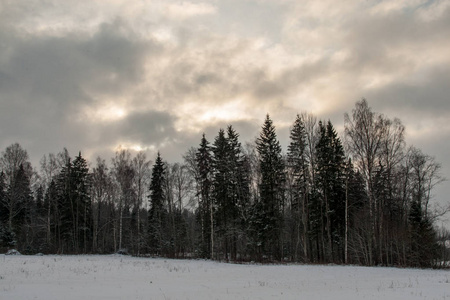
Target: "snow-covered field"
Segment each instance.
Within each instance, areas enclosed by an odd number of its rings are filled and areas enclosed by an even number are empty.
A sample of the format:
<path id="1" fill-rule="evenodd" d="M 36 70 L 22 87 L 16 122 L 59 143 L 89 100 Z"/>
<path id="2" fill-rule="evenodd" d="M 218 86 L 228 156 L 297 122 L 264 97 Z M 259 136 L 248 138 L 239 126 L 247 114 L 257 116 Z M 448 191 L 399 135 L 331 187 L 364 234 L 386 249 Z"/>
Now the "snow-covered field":
<path id="1" fill-rule="evenodd" d="M 391 268 L 372 268 L 348 266 L 269 265 L 238 265 L 199 260 L 178 260 L 139 258 L 123 256 L 10 256 L 0 255 L 0 299 L 75 299 L 79 300 L 96 299 L 242 299 L 371 299 L 450 299 L 450 272 L 441 270 L 399 269 Z"/>

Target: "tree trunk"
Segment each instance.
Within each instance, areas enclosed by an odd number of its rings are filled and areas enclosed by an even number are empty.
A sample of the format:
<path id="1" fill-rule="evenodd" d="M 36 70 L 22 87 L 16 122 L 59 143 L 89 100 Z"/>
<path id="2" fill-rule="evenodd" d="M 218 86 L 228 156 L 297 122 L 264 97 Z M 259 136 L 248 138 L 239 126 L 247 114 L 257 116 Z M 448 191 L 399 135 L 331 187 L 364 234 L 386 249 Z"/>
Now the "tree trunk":
<path id="1" fill-rule="evenodd" d="M 120 211 L 119 224 L 119 250 L 122 249 L 122 239 L 123 221 L 123 213 L 122 204 L 122 200 L 120 200 L 119 207 Z"/>
<path id="2" fill-rule="evenodd" d="M 210 209 L 210 218 L 211 226 L 210 224 L 211 230 L 211 259 L 214 259 L 214 231 L 213 214 L 213 208 L 212 203 L 209 203 Z"/>
<path id="3" fill-rule="evenodd" d="M 348 211 L 348 176 L 346 180 L 345 197 L 345 235 L 344 254 L 344 263 L 347 264 L 348 264 L 348 228 L 349 224 Z"/>

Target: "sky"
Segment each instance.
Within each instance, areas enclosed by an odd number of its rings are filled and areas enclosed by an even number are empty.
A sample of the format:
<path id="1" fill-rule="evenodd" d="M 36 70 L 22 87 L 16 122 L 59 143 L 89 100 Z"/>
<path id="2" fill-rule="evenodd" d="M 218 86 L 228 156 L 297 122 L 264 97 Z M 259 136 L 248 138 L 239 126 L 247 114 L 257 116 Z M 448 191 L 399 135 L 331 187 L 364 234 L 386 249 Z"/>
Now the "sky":
<path id="1" fill-rule="evenodd" d="M 241 142 L 254 141 L 268 112 L 272 117 L 282 144 L 288 145 L 289 129 L 298 113 L 309 112 L 321 119 L 330 120 L 342 135 L 345 112 L 350 113 L 357 101 L 365 97 L 373 110 L 392 118 L 397 117 L 405 124 L 407 144 L 416 146 L 442 164 L 442 175 L 450 179 L 450 1 L 395 0 L 384 1 L 212 0 L 208 1 L 136 0 L 0 0 L 0 151 L 17 141 L 27 150 L 35 168 L 43 155 L 61 151 L 65 146 L 73 156 L 79 151 L 93 163 L 98 155 L 110 159 L 117 149 L 145 150 L 152 159 L 158 150 L 165 159 L 172 162 L 179 161 L 188 148 L 198 146 L 203 131 L 211 142 L 220 128 L 232 124 L 240 135 Z M 444 183 L 436 189 L 436 198 L 448 203 L 449 183 Z"/>

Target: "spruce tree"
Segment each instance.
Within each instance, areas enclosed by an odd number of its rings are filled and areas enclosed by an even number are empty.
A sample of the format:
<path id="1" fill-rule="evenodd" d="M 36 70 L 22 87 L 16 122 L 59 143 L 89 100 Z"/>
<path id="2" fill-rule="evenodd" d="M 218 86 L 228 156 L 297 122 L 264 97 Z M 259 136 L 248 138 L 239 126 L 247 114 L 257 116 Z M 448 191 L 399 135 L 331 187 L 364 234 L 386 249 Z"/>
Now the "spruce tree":
<path id="1" fill-rule="evenodd" d="M 72 170 L 72 163 L 70 158 L 67 158 L 67 160 L 56 178 L 55 183 L 57 202 L 57 223 L 59 252 L 64 253 L 73 253 L 77 247 L 77 243 L 74 228 L 75 220 L 75 207 L 72 182 L 71 178 Z"/>
<path id="2" fill-rule="evenodd" d="M 74 160 L 72 166 L 71 180 L 72 182 L 71 186 L 73 189 L 74 213 L 74 231 L 77 241 L 77 252 L 87 253 L 91 248 L 92 226 L 91 197 L 90 192 L 92 181 L 87 162 L 81 155 L 81 151 L 79 154 Z"/>
<path id="3" fill-rule="evenodd" d="M 244 229 L 242 222 L 245 217 L 244 215 L 249 203 L 249 189 L 248 170 L 245 169 L 245 160 L 241 152 L 241 146 L 238 140 L 238 135 L 232 126 L 228 126 L 226 136 L 224 130 L 220 129 L 212 147 L 212 193 L 214 208 L 215 206 L 214 223 L 217 243 L 221 248 L 225 259 L 236 259 L 237 252 L 238 235 L 243 236 Z"/>
<path id="4" fill-rule="evenodd" d="M 293 246 L 294 258 L 298 259 L 301 249 L 302 251 L 303 261 L 308 261 L 309 251 L 309 239 L 308 232 L 309 214 L 308 210 L 309 194 L 308 180 L 309 176 L 307 150 L 305 126 L 299 114 L 297 116 L 290 133 L 290 143 L 288 147 L 287 162 L 293 181 L 292 191 L 291 210 L 293 222 Z"/>
<path id="5" fill-rule="evenodd" d="M 198 171 L 196 180 L 198 187 L 197 195 L 199 199 L 198 215 L 198 221 L 201 227 L 200 234 L 200 248 L 201 256 L 206 257 L 213 258 L 214 254 L 214 222 L 213 220 L 214 208 L 211 197 L 212 179 L 211 181 L 212 171 L 212 163 L 211 148 L 204 134 L 203 134 L 199 148 L 197 150 L 195 159 Z"/>
<path id="6" fill-rule="evenodd" d="M 282 232 L 284 201 L 284 195 L 285 169 L 281 146 L 277 138 L 275 127 L 268 114 L 267 115 L 259 137 L 256 142 L 259 156 L 259 169 L 261 177 L 259 184 L 259 198 L 255 208 L 255 218 L 254 222 L 257 239 L 257 244 L 258 250 L 264 254 L 272 255 L 274 258 L 281 259 L 282 254 L 281 236 Z"/>
<path id="7" fill-rule="evenodd" d="M 59 215 L 58 230 L 61 239 L 60 246 L 64 247 L 60 251 L 67 251 L 71 253 L 86 253 L 91 250 L 92 232 L 91 189 L 92 181 L 87 162 L 82 156 L 80 151 L 78 156 L 72 161 L 69 156 L 56 179 L 56 195 L 58 206 L 57 212 Z"/>
<path id="8" fill-rule="evenodd" d="M 343 262 L 343 249 L 342 247 L 344 238 L 345 224 L 345 175 L 346 163 L 344 149 L 335 129 L 330 120 L 327 125 L 327 133 L 330 143 L 332 158 L 332 169 L 330 173 L 332 175 L 330 201 L 330 219 L 332 226 L 331 230 L 332 248 L 332 260 Z"/>
<path id="9" fill-rule="evenodd" d="M 46 191 L 44 198 L 44 206 L 47 208 L 46 211 L 45 221 L 47 229 L 46 236 L 46 241 L 43 247 L 44 252 L 57 252 L 58 250 L 56 247 L 61 244 L 59 243 L 60 236 L 60 229 L 61 221 L 59 215 L 59 192 L 57 184 L 57 175 L 56 178 L 51 180 Z"/>
<path id="10" fill-rule="evenodd" d="M 0 248 L 3 247 L 10 248 L 15 246 L 17 241 L 16 240 L 16 236 L 13 230 L 8 226 L 9 217 L 8 200 L 7 202 L 6 184 L 5 179 L 6 177 L 3 171 L 0 174 Z"/>
<path id="11" fill-rule="evenodd" d="M 432 267 L 437 253 L 436 235 L 431 222 L 428 217 L 424 215 L 421 203 L 418 199 L 412 199 L 409 216 L 410 230 L 410 237 L 411 241 L 409 257 L 409 265 L 417 267 Z"/>
<path id="12" fill-rule="evenodd" d="M 152 176 L 149 191 L 150 189 L 149 199 L 150 203 L 149 216 L 149 237 L 150 249 L 153 253 L 158 254 L 165 250 L 164 238 L 165 220 L 167 214 L 165 210 L 165 195 L 164 191 L 165 177 L 165 165 L 158 151 L 157 157 L 152 169 Z"/>
<path id="13" fill-rule="evenodd" d="M 212 197 L 216 211 L 215 210 L 214 226 L 217 233 L 217 244 L 222 244 L 222 250 L 227 260 L 229 251 L 229 223 L 232 219 L 231 212 L 233 204 L 230 193 L 231 189 L 229 162 L 229 149 L 224 130 L 221 128 L 214 142 L 212 148 L 213 157 L 212 158 L 212 167 L 213 171 L 212 182 L 213 189 L 212 190 Z"/>
<path id="14" fill-rule="evenodd" d="M 26 240 L 19 237 L 22 232 L 26 236 L 26 231 L 25 224 L 30 224 L 30 210 L 33 200 L 30 183 L 30 179 L 22 163 L 14 175 L 14 179 L 11 186 L 9 186 L 6 196 L 8 200 L 9 220 L 8 219 L 9 230 L 14 232 L 19 238 L 19 242 Z M 25 246 L 23 242 L 19 247 Z"/>
<path id="15" fill-rule="evenodd" d="M 322 245 L 322 257 L 328 261 L 338 261 L 343 260 L 344 249 L 340 249 L 338 246 L 343 244 L 345 225 L 345 158 L 343 148 L 340 140 L 330 120 L 326 125 L 319 121 L 320 138 L 316 148 L 317 161 L 316 168 L 316 177 L 318 190 L 317 199 L 315 210 L 319 212 L 314 215 L 319 219 L 315 221 L 318 226 L 320 224 L 322 232 L 319 237 Z M 326 237 L 322 234 L 325 233 Z"/>
<path id="16" fill-rule="evenodd" d="M 245 157 L 242 153 L 241 145 L 239 141 L 239 135 L 230 124 L 227 128 L 228 159 L 229 181 L 229 197 L 230 207 L 229 211 L 230 219 L 230 226 L 229 231 L 232 236 L 230 251 L 231 249 L 231 259 L 235 260 L 237 256 L 238 246 L 240 247 L 241 252 L 244 251 L 246 244 L 246 232 L 248 224 L 248 211 L 250 203 L 250 169 L 247 157 Z"/>

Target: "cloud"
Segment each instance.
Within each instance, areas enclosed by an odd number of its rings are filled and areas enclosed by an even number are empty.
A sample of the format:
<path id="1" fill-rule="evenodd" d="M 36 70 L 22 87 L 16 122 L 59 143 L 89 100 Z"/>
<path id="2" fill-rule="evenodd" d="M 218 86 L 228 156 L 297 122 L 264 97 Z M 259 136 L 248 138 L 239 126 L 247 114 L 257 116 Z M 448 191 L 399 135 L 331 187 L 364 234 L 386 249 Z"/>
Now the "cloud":
<path id="1" fill-rule="evenodd" d="M 142 81 L 144 74 L 145 58 L 149 55 L 157 55 L 162 46 L 151 40 L 138 40 L 134 34 L 121 19 L 116 19 L 101 25 L 94 34 L 75 33 L 59 36 L 24 33 L 19 30 L 0 28 L 0 34 L 7 42 L 7 47 L 0 47 L 0 71 L 1 85 L 0 101 L 2 108 L 0 112 L 0 123 L 2 139 L 2 145 L 18 141 L 22 142 L 25 146 L 31 146 L 36 156 L 64 147 L 83 148 L 91 147 L 84 131 L 90 131 L 78 122 L 84 115 L 84 108 L 98 106 L 112 97 L 125 99 L 136 82 Z"/>
<path id="2" fill-rule="evenodd" d="M 366 97 L 374 110 L 402 119 L 410 130 L 410 139 L 418 144 L 426 134 L 430 140 L 437 141 L 432 136 L 442 125 L 445 139 L 449 130 L 446 120 L 450 109 L 448 105 L 450 61 L 449 55 L 450 7 L 447 1 L 343 1 L 336 5 L 334 1 L 217 0 L 213 1 L 107 1 L 82 1 L 2 1 L 0 12 L 0 146 L 4 148 L 14 141 L 21 142 L 34 158 L 67 147 L 74 153 L 79 150 L 95 155 L 107 155 L 120 145 L 137 149 L 160 150 L 167 160 L 178 160 L 190 146 L 197 147 L 203 130 L 213 140 L 219 128 L 234 124 L 243 141 L 254 140 L 267 112 L 273 119 L 283 143 L 287 144 L 289 127 L 299 112 L 310 111 L 322 118 L 328 118 L 340 128 L 344 112 L 350 112 L 357 100 Z"/>
<path id="3" fill-rule="evenodd" d="M 167 112 L 150 111 L 143 112 L 136 112 L 116 123 L 111 127 L 107 125 L 103 127 L 103 134 L 109 135 L 112 139 L 116 139 L 118 144 L 122 140 L 140 144 L 144 147 L 152 145 L 159 145 L 176 140 L 176 132 L 174 128 L 174 117 Z"/>
<path id="4" fill-rule="evenodd" d="M 182 20 L 203 15 L 209 15 L 214 14 L 218 11 L 216 7 L 208 3 L 200 3 L 183 2 L 179 3 L 172 3 L 167 6 L 167 13 L 169 17 L 178 20 Z"/>

